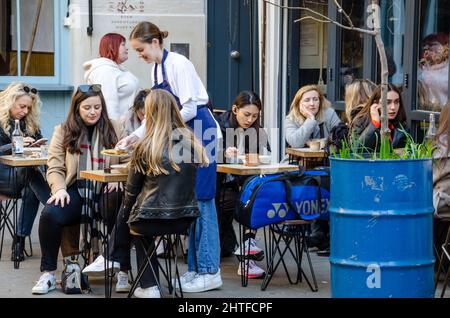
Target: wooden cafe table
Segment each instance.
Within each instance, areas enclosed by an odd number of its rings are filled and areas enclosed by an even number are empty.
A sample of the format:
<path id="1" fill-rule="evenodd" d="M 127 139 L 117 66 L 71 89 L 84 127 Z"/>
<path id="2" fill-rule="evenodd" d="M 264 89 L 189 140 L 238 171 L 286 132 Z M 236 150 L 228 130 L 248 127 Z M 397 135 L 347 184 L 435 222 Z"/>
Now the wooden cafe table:
<path id="1" fill-rule="evenodd" d="M 319 165 L 327 166 L 328 160 L 328 154 L 323 150 L 312 150 L 309 148 L 287 148 L 285 153 L 289 155 L 289 163 L 291 163 L 295 160 L 298 160 L 299 164 L 307 169 L 313 168 Z"/>

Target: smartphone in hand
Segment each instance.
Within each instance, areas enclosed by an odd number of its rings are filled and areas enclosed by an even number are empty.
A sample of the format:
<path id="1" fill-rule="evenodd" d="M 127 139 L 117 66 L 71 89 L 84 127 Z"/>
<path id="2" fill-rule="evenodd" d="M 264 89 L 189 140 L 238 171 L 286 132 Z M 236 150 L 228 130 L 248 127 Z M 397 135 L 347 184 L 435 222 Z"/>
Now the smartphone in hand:
<path id="1" fill-rule="evenodd" d="M 39 146 L 44 144 L 49 140 L 46 138 L 42 138 L 38 140 L 31 144 L 29 147 L 39 147 Z"/>

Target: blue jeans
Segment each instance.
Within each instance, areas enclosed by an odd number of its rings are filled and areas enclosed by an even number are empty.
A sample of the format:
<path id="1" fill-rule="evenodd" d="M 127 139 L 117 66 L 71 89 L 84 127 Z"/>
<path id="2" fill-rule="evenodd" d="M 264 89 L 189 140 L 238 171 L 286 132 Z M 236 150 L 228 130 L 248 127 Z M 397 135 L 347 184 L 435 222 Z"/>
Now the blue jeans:
<path id="1" fill-rule="evenodd" d="M 199 200 L 198 203 L 200 212 L 200 216 L 191 228 L 189 235 L 188 262 L 188 271 L 193 271 L 202 274 L 214 274 L 218 272 L 220 265 L 220 249 L 219 234 L 216 209 L 215 204 L 215 199 L 209 200 Z"/>

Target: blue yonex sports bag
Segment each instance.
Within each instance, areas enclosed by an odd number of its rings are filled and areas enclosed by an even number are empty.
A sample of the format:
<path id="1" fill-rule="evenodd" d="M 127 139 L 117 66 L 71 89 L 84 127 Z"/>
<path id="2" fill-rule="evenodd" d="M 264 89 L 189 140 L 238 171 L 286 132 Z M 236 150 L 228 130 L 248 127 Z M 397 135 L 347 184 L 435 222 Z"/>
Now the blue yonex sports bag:
<path id="1" fill-rule="evenodd" d="M 241 224 L 252 229 L 257 229 L 264 226 L 288 220 L 296 220 L 301 219 L 305 220 L 322 219 L 328 219 L 328 211 L 330 196 L 330 191 L 329 168 L 318 168 L 318 169 L 306 171 L 302 170 L 293 172 L 262 176 L 255 176 L 248 179 L 244 184 L 241 190 L 239 199 L 235 213 L 235 219 Z"/>

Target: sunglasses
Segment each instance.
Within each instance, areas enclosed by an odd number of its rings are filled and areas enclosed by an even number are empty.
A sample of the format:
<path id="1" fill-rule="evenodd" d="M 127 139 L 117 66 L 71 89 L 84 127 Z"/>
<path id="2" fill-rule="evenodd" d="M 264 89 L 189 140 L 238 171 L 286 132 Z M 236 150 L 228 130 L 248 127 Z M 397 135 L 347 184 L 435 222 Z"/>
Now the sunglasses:
<path id="1" fill-rule="evenodd" d="M 90 91 L 97 93 L 101 92 L 101 85 L 99 84 L 86 85 L 88 84 L 84 85 L 79 85 L 78 90 L 83 93 L 88 93 Z"/>
<path id="2" fill-rule="evenodd" d="M 37 92 L 38 92 L 36 88 L 28 87 L 30 86 L 24 86 L 22 89 L 24 92 L 33 94 L 37 94 Z"/>

